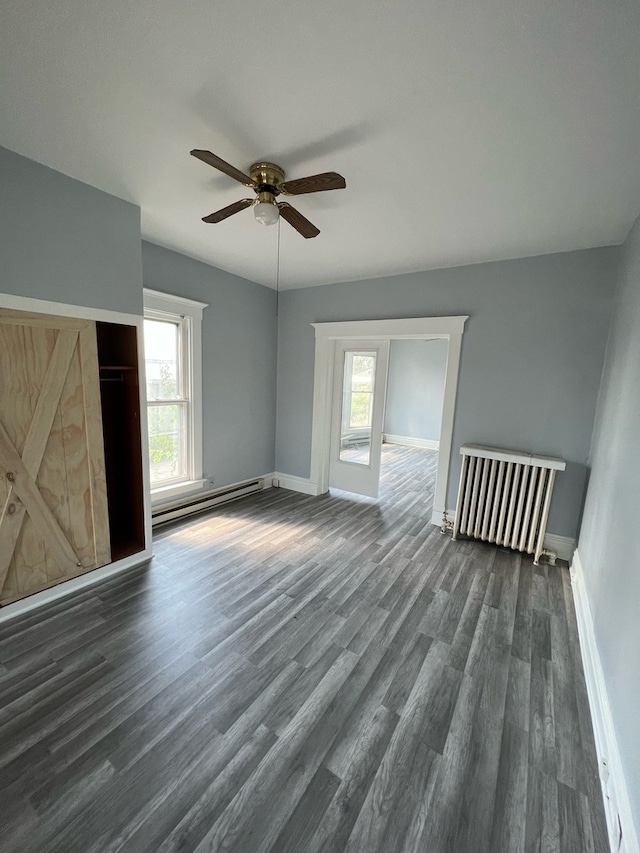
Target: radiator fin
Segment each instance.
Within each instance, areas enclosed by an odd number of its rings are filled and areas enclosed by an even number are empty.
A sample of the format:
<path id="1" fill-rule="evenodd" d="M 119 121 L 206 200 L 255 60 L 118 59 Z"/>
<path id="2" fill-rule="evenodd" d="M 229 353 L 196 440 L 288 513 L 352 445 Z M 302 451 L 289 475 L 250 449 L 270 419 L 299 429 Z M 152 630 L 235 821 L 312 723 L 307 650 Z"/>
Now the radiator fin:
<path id="1" fill-rule="evenodd" d="M 541 555 L 556 471 L 565 469 L 565 462 L 555 458 L 475 445 L 464 445 L 461 449 L 462 465 L 454 530 L 454 538 L 461 535 L 505 546 L 533 555 L 536 565 Z"/>

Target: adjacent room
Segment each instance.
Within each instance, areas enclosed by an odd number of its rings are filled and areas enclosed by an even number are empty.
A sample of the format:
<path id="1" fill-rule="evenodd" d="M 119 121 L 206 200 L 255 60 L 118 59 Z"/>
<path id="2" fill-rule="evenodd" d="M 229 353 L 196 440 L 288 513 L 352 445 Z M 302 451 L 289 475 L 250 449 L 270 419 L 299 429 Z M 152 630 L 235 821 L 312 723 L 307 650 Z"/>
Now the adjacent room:
<path id="1" fill-rule="evenodd" d="M 0 843 L 3 853 L 222 851 L 233 853 L 534 853 L 640 853 L 640 621 L 640 393 L 640 5 L 623 0 L 575 4 L 400 2 L 112 2 L 7 3 L 0 14 L 0 259 Z"/>

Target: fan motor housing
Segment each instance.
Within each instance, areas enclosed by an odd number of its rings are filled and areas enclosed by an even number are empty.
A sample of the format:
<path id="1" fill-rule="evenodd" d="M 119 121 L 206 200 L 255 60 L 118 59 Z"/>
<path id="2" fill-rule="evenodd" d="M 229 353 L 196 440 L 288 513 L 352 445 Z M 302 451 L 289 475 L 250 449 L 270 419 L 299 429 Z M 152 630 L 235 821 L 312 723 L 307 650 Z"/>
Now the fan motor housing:
<path id="1" fill-rule="evenodd" d="M 257 183 L 256 191 L 259 193 L 268 192 L 275 196 L 281 192 L 281 186 L 284 182 L 285 177 L 285 173 L 283 169 L 275 164 L 267 162 L 259 162 L 252 165 L 250 171 L 250 177 Z"/>

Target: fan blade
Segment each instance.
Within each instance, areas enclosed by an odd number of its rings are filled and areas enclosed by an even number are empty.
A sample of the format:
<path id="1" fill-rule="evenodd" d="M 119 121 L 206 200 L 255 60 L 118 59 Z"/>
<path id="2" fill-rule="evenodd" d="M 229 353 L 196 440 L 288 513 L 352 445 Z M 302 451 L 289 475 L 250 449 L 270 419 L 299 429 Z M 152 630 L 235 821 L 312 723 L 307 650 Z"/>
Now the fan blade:
<path id="1" fill-rule="evenodd" d="M 319 229 L 315 226 L 293 207 L 284 201 L 278 204 L 281 216 L 303 236 L 307 239 L 315 237 L 320 233 Z"/>
<path id="2" fill-rule="evenodd" d="M 206 223 L 217 223 L 239 212 L 254 203 L 254 199 L 243 199 L 234 203 L 207 216 L 202 218 L 202 221 Z"/>
<path id="3" fill-rule="evenodd" d="M 256 185 L 252 178 L 242 172 L 215 155 L 209 151 L 193 149 L 190 154 L 222 172 L 230 177 L 247 186 L 255 187 Z"/>
<path id="4" fill-rule="evenodd" d="M 308 193 L 345 188 L 346 184 L 345 178 L 335 172 L 328 172 L 285 182 L 282 186 L 282 190 L 286 193 L 294 195 Z"/>

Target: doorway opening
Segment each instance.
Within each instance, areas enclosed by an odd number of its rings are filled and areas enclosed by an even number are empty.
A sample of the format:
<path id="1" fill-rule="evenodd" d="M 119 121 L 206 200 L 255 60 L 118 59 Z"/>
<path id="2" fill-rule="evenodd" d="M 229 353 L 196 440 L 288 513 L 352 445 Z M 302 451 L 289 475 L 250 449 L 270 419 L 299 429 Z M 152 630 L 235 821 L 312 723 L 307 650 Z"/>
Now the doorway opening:
<path id="1" fill-rule="evenodd" d="M 432 514 L 439 448 L 448 344 L 446 339 L 391 340 L 386 391 L 379 492 L 381 498 L 392 494 L 400 496 L 417 490 L 421 496 L 421 505 L 428 516 Z"/>
<path id="2" fill-rule="evenodd" d="M 433 503 L 432 522 L 440 525 L 446 504 L 462 336 L 467 316 L 412 318 L 313 324 L 316 336 L 311 462 L 311 480 L 315 483 L 318 495 L 327 492 L 333 479 L 332 465 L 340 456 L 335 436 L 340 435 L 342 411 L 334 405 L 339 382 L 344 396 L 346 372 L 340 377 L 340 364 L 346 364 L 343 354 L 348 351 L 359 352 L 372 352 L 376 346 L 379 353 L 386 345 L 387 359 L 389 345 L 392 340 L 444 339 L 448 344 L 444 384 L 440 437 L 438 449 Z M 371 469 L 371 458 L 378 444 L 372 432 L 369 465 L 359 467 Z M 386 388 L 386 362 L 385 372 L 378 386 Z M 380 419 L 380 453 L 383 423 Z M 357 393 L 358 389 L 351 388 L 349 393 Z M 384 413 L 384 398 L 380 412 Z M 344 464 L 354 464 L 345 459 Z M 364 495 L 372 492 L 360 491 Z"/>
<path id="3" fill-rule="evenodd" d="M 420 506 L 420 514 L 423 518 L 430 519 L 432 514 L 437 470 L 437 451 L 418 447 L 389 443 L 385 441 L 382 446 L 382 459 L 378 502 L 392 506 L 396 511 L 413 506 Z"/>

